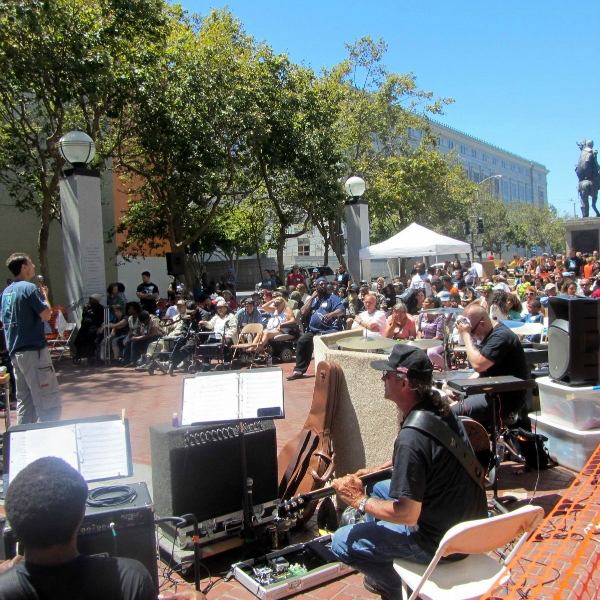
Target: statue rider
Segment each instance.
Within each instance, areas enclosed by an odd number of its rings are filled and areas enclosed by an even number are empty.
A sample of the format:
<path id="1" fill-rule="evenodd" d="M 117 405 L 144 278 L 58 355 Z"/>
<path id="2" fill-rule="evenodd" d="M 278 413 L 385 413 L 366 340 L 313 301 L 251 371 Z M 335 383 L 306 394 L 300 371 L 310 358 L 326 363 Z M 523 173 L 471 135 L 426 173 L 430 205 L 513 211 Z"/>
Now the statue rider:
<path id="1" fill-rule="evenodd" d="M 589 217 L 589 196 L 592 196 L 592 206 L 597 216 L 600 216 L 596 207 L 597 194 L 600 187 L 600 170 L 597 157 L 597 150 L 593 150 L 593 140 L 581 140 L 577 144 L 581 151 L 580 157 L 575 170 L 579 179 L 578 190 L 579 191 L 582 216 Z"/>

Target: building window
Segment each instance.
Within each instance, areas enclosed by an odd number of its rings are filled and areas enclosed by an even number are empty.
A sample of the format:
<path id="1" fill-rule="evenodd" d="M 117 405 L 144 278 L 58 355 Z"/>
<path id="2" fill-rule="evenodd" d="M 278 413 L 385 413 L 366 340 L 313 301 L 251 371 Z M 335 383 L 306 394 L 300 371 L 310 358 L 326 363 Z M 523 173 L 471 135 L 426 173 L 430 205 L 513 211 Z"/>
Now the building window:
<path id="1" fill-rule="evenodd" d="M 515 171 L 515 165 L 511 163 L 510 164 L 510 170 Z"/>
<path id="2" fill-rule="evenodd" d="M 483 153 L 482 154 L 482 161 L 487 162 L 488 160 L 488 158 L 487 154 Z"/>
<path id="3" fill-rule="evenodd" d="M 517 184 L 515 183 L 511 183 L 511 201 L 516 201 L 518 200 L 517 191 Z"/>
<path id="4" fill-rule="evenodd" d="M 474 172 L 473 173 L 473 180 L 474 182 L 479 183 L 481 179 L 481 177 L 480 173 Z"/>
<path id="5" fill-rule="evenodd" d="M 538 203 L 541 205 L 545 204 L 544 203 L 544 190 L 543 192 L 542 188 L 538 188 Z"/>
<path id="6" fill-rule="evenodd" d="M 519 184 L 518 188 L 519 200 L 521 202 L 525 202 L 525 189 L 523 185 Z"/>
<path id="7" fill-rule="evenodd" d="M 502 184 L 502 193 L 503 199 L 506 203 L 510 200 L 509 193 L 509 182 L 503 179 Z"/>
<path id="8" fill-rule="evenodd" d="M 454 142 L 450 140 L 448 140 L 448 147 L 449 149 L 453 149 L 454 147 Z"/>
<path id="9" fill-rule="evenodd" d="M 506 161 L 502 160 L 501 163 L 502 168 L 506 169 L 507 168 L 507 164 Z"/>
<path id="10" fill-rule="evenodd" d="M 462 145 L 460 145 L 460 152 L 461 154 L 465 154 L 467 153 L 467 149 L 466 146 Z"/>
<path id="11" fill-rule="evenodd" d="M 300 238 L 302 239 L 298 239 L 298 249 L 297 256 L 310 256 L 310 240 L 306 238 Z"/>
<path id="12" fill-rule="evenodd" d="M 476 158 L 477 156 L 477 151 L 474 149 L 472 149 L 471 152 L 472 156 Z"/>
<path id="13" fill-rule="evenodd" d="M 492 157 L 492 163 L 493 165 L 497 165 L 498 161 L 499 160 L 495 157 Z"/>

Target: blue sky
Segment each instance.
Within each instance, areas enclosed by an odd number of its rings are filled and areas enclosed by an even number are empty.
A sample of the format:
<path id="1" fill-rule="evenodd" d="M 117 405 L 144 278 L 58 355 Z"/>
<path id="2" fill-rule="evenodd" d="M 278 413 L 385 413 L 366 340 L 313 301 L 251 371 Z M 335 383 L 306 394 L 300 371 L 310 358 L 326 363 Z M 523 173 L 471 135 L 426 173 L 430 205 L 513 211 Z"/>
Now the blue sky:
<path id="1" fill-rule="evenodd" d="M 248 33 L 272 46 L 276 52 L 287 52 L 294 62 L 304 62 L 318 71 L 322 66 L 332 67 L 346 57 L 344 44 L 366 35 L 386 40 L 389 47 L 384 61 L 390 71 L 415 74 L 420 88 L 456 100 L 438 120 L 457 129 L 546 166 L 550 171 L 548 178 L 548 200 L 562 212 L 573 214 L 572 200 L 577 201 L 575 166 L 579 153 L 575 142 L 583 138 L 594 140 L 600 150 L 600 88 L 598 51 L 593 32 L 600 21 L 600 2 L 592 0 L 581 5 L 555 0 L 495 0 L 409 0 L 359 2 L 354 0 L 229 0 L 227 6 L 243 23 Z M 207 13 L 211 7 L 221 8 L 225 5 L 203 0 L 183 0 L 183 6 L 191 12 Z"/>

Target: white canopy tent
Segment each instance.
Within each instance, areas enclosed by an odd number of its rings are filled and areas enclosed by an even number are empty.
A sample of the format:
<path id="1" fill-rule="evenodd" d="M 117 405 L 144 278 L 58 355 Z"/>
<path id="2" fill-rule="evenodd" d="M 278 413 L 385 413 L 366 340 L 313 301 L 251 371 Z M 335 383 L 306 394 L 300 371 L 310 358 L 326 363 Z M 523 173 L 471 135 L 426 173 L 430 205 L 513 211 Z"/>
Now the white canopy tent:
<path id="1" fill-rule="evenodd" d="M 413 222 L 407 228 L 385 241 L 362 249 L 358 252 L 360 260 L 388 258 L 397 258 L 444 255 L 450 254 L 471 253 L 471 244 L 442 235 Z"/>

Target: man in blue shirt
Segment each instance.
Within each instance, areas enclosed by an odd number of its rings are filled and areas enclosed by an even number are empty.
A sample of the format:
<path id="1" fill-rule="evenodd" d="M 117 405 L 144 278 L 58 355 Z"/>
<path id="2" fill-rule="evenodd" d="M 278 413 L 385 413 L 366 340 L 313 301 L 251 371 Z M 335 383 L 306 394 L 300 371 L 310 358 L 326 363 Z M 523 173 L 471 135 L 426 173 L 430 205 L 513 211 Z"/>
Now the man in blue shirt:
<path id="1" fill-rule="evenodd" d="M 316 280 L 316 290 L 302 307 L 301 312 L 303 318 L 309 318 L 309 323 L 306 332 L 299 338 L 296 348 L 296 363 L 294 371 L 287 379 L 292 380 L 302 378 L 311 361 L 314 344 L 313 337 L 319 335 L 343 330 L 343 319 L 338 318 L 345 316 L 345 309 L 340 298 L 327 292 L 327 280 L 322 276 Z"/>
<path id="2" fill-rule="evenodd" d="M 25 253 L 14 253 L 7 259 L 6 264 L 15 277 L 14 282 L 2 293 L 2 317 L 9 355 L 14 368 L 18 406 L 18 424 L 34 423 L 38 421 L 54 421 L 60 419 L 62 409 L 60 393 L 55 373 L 47 346 L 43 321 L 49 321 L 51 316 L 51 307 L 47 295 L 47 288 L 42 285 L 38 287 L 28 281 L 35 276 L 35 266 Z"/>

